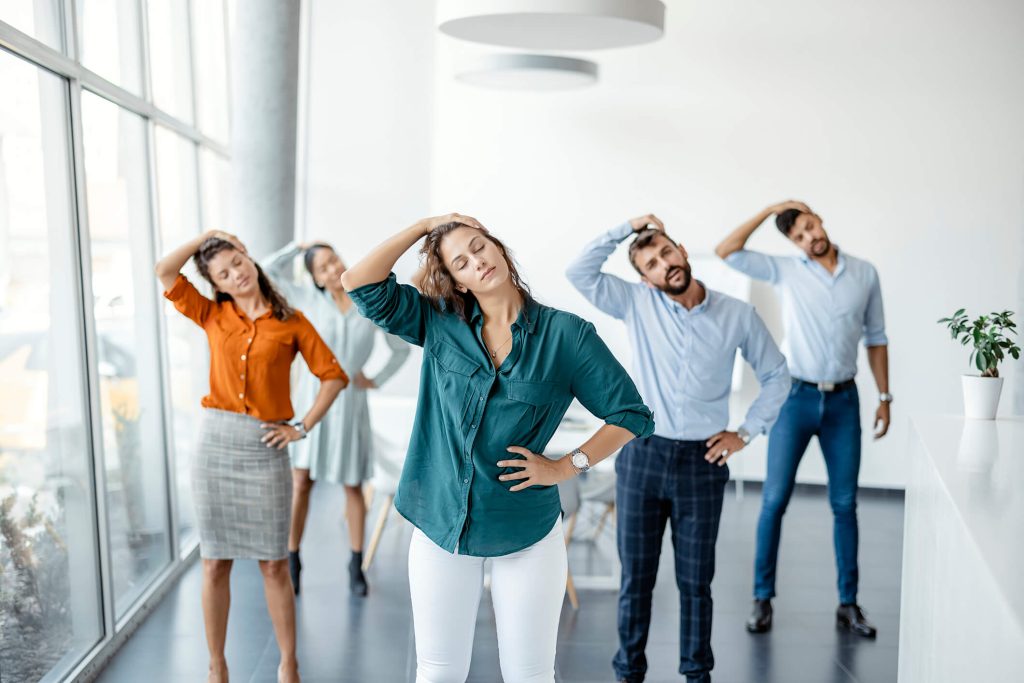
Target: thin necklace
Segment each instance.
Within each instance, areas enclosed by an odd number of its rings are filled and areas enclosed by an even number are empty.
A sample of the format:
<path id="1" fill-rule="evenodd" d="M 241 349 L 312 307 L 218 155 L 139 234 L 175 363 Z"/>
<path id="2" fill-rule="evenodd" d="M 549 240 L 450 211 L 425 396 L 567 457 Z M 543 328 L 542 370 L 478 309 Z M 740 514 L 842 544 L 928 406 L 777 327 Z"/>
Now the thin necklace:
<path id="1" fill-rule="evenodd" d="M 496 356 L 499 350 L 512 339 L 512 334 L 508 339 L 507 339 L 500 345 L 496 347 L 492 350 L 490 352 L 492 359 L 496 359 Z"/>

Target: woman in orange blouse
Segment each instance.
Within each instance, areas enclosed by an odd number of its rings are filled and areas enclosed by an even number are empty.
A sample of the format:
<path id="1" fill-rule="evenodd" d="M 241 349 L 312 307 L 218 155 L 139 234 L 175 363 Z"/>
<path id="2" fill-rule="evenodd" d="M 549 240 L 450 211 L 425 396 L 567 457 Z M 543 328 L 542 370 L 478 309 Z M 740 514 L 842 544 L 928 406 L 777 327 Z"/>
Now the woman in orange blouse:
<path id="1" fill-rule="evenodd" d="M 203 567 L 203 609 L 210 660 L 208 683 L 225 683 L 229 677 L 224 652 L 230 597 L 230 573 L 234 559 L 258 559 L 268 605 L 281 655 L 277 678 L 284 683 L 299 682 L 295 643 L 294 596 L 288 572 L 287 541 L 292 487 L 288 457 L 283 449 L 291 442 L 302 439 L 319 421 L 349 380 L 331 351 L 301 312 L 291 308 L 235 236 L 213 230 L 180 246 L 158 262 L 155 270 L 168 298 L 179 311 L 205 330 L 210 345 L 210 393 L 201 400 L 204 408 L 197 448 L 191 462 L 191 478 Z M 289 370 L 296 353 L 301 353 L 312 373 L 321 380 L 320 390 L 310 411 L 296 423 L 290 401 Z M 192 256 L 201 275 L 214 287 L 215 301 L 203 296 L 179 271 Z"/>

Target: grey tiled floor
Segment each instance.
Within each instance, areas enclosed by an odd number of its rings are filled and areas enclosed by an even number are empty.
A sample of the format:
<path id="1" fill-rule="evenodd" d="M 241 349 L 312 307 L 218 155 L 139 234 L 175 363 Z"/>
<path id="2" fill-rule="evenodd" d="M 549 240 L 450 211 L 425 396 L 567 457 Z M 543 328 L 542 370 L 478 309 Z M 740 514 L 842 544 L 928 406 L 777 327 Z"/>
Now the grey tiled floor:
<path id="1" fill-rule="evenodd" d="M 834 629 L 835 579 L 831 535 L 831 516 L 823 490 L 800 489 L 794 497 L 784 525 L 774 631 L 762 636 L 749 636 L 742 627 L 750 605 L 754 529 L 759 508 L 759 490 L 749 485 L 742 501 L 728 490 L 718 545 L 713 645 L 716 656 L 715 683 L 884 683 L 896 680 L 903 506 L 901 494 L 862 492 L 859 509 L 861 532 L 861 601 L 881 631 L 877 641 L 864 641 Z M 414 680 L 415 661 L 405 560 L 411 526 L 393 515 L 369 578 L 372 592 L 367 600 L 349 597 L 344 579 L 346 558 L 340 489 L 316 488 L 303 556 L 305 566 L 303 592 L 298 601 L 299 654 L 304 681 L 400 682 Z M 204 681 L 207 661 L 199 597 L 200 575 L 197 566 L 191 568 L 100 675 L 101 683 Z M 579 613 L 565 604 L 560 629 L 557 667 L 558 680 L 567 683 L 612 681 L 610 660 L 617 646 L 615 626 L 616 597 L 613 592 L 581 591 Z M 233 681 L 273 681 L 278 656 L 255 562 L 238 563 L 232 579 L 232 601 L 227 650 Z M 677 681 L 678 607 L 668 537 L 657 584 L 648 657 L 650 683 Z M 480 609 L 470 681 L 493 683 L 500 680 L 493 613 L 486 595 Z M 590 541 L 588 518 L 597 518 L 585 510 L 569 555 L 574 572 L 599 571 L 614 550 L 612 532 L 606 530 L 597 544 Z"/>

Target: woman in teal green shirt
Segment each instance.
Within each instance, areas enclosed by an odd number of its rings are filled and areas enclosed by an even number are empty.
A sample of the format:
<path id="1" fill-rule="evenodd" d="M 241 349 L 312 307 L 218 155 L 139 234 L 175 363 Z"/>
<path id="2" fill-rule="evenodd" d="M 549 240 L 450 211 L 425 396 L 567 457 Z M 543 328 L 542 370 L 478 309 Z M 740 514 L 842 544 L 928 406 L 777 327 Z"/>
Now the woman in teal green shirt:
<path id="1" fill-rule="evenodd" d="M 556 484 L 589 468 L 635 438 L 653 433 L 653 418 L 628 375 L 596 333 L 593 325 L 577 316 L 537 303 L 521 279 L 505 246 L 473 218 L 452 214 L 419 221 L 386 241 L 343 275 L 342 282 L 362 314 L 386 331 L 424 348 L 417 416 L 394 505 L 416 528 L 410 548 L 409 565 L 419 682 L 464 681 L 469 668 L 476 614 L 482 589 L 483 558 L 492 558 L 492 587 L 502 672 L 505 681 L 553 681 L 556 635 L 566 576 L 565 548 L 559 530 L 560 505 Z M 550 461 L 542 453 L 574 397 L 606 424 L 568 457 Z M 425 236 L 422 294 L 410 285 L 399 285 L 390 270 L 401 255 Z"/>

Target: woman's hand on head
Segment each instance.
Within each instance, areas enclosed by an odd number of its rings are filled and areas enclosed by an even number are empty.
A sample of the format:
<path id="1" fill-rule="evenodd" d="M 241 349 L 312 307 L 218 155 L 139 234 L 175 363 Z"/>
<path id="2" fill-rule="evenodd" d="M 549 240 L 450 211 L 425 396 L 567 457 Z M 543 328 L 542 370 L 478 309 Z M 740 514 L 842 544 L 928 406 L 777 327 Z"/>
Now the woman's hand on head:
<path id="1" fill-rule="evenodd" d="M 423 230 L 423 234 L 427 235 L 436 228 L 442 225 L 453 222 L 464 224 L 486 232 L 486 228 L 478 221 L 475 218 L 457 213 L 448 214 L 422 219 L 419 223 Z"/>
<path id="2" fill-rule="evenodd" d="M 219 230 L 211 230 L 206 234 L 206 238 L 216 238 L 230 243 L 234 248 L 242 253 L 247 255 L 247 250 L 244 244 L 240 241 L 238 237 L 225 231 Z"/>

